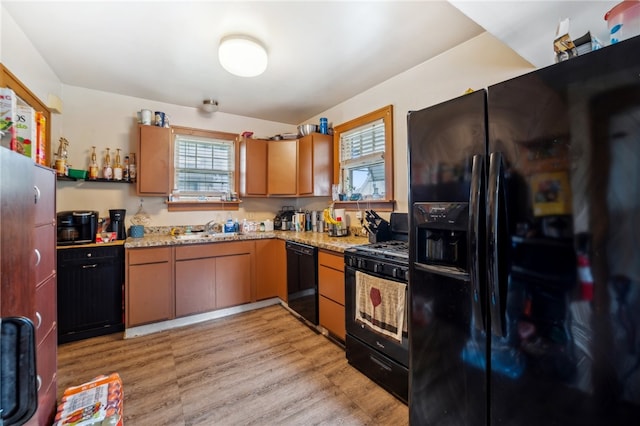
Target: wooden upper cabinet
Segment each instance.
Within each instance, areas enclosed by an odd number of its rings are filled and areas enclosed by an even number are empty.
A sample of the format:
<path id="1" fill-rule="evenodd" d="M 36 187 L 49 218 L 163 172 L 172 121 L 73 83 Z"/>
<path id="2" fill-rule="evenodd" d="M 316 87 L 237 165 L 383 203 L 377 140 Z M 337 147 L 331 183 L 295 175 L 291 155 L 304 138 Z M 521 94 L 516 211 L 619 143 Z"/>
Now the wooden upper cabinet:
<path id="1" fill-rule="evenodd" d="M 298 144 L 298 195 L 321 196 L 330 196 L 333 172 L 333 141 L 332 136 L 318 133 L 313 133 L 299 139 Z"/>
<path id="2" fill-rule="evenodd" d="M 267 187 L 269 195 L 288 195 L 293 196 L 297 195 L 297 152 L 298 140 L 283 140 L 281 141 L 269 141 L 267 155 L 267 168 L 268 182 Z"/>
<path id="3" fill-rule="evenodd" d="M 269 141 L 260 139 L 250 139 L 244 138 L 240 144 L 240 195 L 244 197 L 249 196 L 263 196 L 267 195 L 267 153 Z"/>
<path id="4" fill-rule="evenodd" d="M 172 145 L 172 129 L 163 127 L 144 125 L 139 125 L 138 153 L 137 176 L 137 191 L 138 195 L 158 196 L 165 196 L 170 194 L 172 189 L 172 172 L 173 168 L 171 163 L 173 158 Z"/>

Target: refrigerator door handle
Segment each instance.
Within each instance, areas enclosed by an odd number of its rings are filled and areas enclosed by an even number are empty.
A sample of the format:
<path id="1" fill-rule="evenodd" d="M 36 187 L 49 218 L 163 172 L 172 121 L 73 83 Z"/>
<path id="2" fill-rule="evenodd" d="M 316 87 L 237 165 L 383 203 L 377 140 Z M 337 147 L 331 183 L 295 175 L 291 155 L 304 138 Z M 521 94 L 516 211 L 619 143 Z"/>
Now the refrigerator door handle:
<path id="1" fill-rule="evenodd" d="M 477 330 L 484 331 L 486 328 L 484 306 L 485 297 L 484 294 L 485 283 L 484 276 L 487 274 L 480 268 L 484 268 L 485 263 L 484 246 L 482 243 L 485 232 L 485 189 L 484 156 L 480 155 L 475 155 L 472 160 L 471 185 L 469 205 L 468 241 L 470 265 L 470 271 L 472 320 Z"/>
<path id="2" fill-rule="evenodd" d="M 501 242 L 504 237 L 501 232 L 506 232 L 505 202 L 503 160 L 502 153 L 496 152 L 490 154 L 489 165 L 488 188 L 487 245 L 487 265 L 488 297 L 488 301 L 491 323 L 491 329 L 494 334 L 501 337 L 506 337 L 505 322 L 505 303 L 501 289 L 501 267 L 500 258 Z"/>

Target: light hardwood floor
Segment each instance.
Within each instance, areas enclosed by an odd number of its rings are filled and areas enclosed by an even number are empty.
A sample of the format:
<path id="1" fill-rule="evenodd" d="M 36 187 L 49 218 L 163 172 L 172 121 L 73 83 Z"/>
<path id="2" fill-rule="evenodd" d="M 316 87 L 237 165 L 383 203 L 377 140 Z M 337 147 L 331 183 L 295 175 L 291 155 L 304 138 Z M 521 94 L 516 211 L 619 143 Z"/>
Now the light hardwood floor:
<path id="1" fill-rule="evenodd" d="M 124 422 L 125 426 L 142 425 L 311 425 L 317 424 L 372 425 L 408 425 L 408 407 L 379 387 L 347 363 L 343 349 L 304 325 L 283 307 L 276 305 L 265 308 L 198 324 L 125 340 L 120 333 L 61 345 L 58 349 L 58 402 L 65 388 L 85 382 L 100 374 L 119 373 L 124 383 Z"/>

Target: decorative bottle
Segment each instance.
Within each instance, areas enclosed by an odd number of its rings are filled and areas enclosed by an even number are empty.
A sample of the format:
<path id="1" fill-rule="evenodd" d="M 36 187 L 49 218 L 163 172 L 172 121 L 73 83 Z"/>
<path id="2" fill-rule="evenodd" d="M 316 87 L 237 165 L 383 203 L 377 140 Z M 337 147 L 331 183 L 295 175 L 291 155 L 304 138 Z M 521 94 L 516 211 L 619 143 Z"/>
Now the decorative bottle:
<path id="1" fill-rule="evenodd" d="M 97 162 L 97 158 L 95 150 L 96 146 L 93 146 L 91 155 L 90 159 L 89 172 L 89 179 L 94 180 L 98 179 L 99 169 Z"/>
<path id="2" fill-rule="evenodd" d="M 113 179 L 117 181 L 121 181 L 123 178 L 123 168 L 121 163 L 120 150 L 121 149 L 117 149 L 117 151 L 115 161 L 115 165 L 113 169 Z"/>
<path id="3" fill-rule="evenodd" d="M 130 181 L 135 182 L 137 174 L 136 166 L 135 153 L 130 153 L 129 174 Z"/>
<path id="4" fill-rule="evenodd" d="M 129 156 L 125 156 L 124 162 L 123 173 L 123 179 L 128 182 L 130 181 L 130 173 Z"/>
<path id="5" fill-rule="evenodd" d="M 103 169 L 103 178 L 109 180 L 113 179 L 113 170 L 111 164 L 110 149 L 106 147 L 106 152 L 105 161 Z"/>

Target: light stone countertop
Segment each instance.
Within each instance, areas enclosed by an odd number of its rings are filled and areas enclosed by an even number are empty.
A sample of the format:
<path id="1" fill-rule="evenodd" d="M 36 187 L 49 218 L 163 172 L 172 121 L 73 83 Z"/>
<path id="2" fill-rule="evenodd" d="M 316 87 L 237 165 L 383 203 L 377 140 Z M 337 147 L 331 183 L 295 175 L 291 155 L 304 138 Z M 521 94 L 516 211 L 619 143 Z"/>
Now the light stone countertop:
<path id="1" fill-rule="evenodd" d="M 343 253 L 345 249 L 357 245 L 368 244 L 368 237 L 350 235 L 342 237 L 331 237 L 326 233 L 283 231 L 274 231 L 272 232 L 256 232 L 244 234 L 231 234 L 228 236 L 221 236 L 213 238 L 207 237 L 184 240 L 178 239 L 167 233 L 145 233 L 145 237 L 137 238 L 128 237 L 124 243 L 125 249 L 165 246 L 187 245 L 196 244 L 251 240 L 262 239 L 270 239 L 275 238 L 284 240 L 293 241 L 336 252 Z"/>

